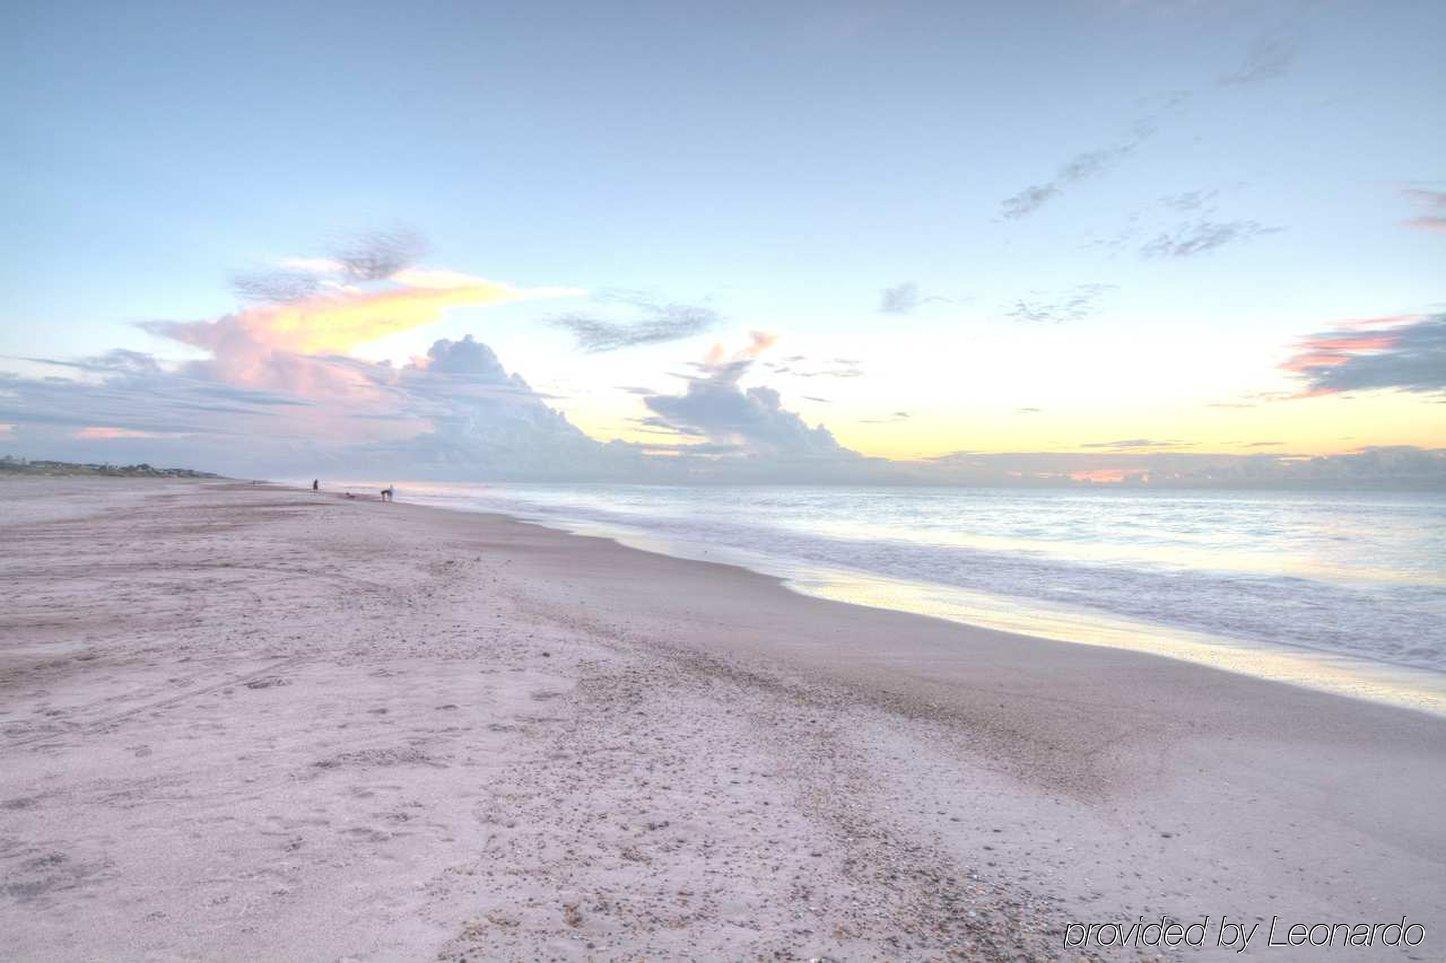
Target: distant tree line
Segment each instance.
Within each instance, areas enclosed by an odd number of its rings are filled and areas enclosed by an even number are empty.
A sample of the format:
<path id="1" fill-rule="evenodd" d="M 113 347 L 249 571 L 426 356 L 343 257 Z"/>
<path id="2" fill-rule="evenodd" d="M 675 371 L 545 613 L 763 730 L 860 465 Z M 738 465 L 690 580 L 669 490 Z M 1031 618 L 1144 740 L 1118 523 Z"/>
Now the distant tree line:
<path id="1" fill-rule="evenodd" d="M 16 474 L 62 476 L 84 475 L 128 477 L 207 478 L 220 477 L 212 473 L 183 468 L 158 468 L 145 463 L 130 465 L 121 465 L 90 463 L 77 463 L 49 460 L 34 460 L 9 455 L 0 457 L 0 474 Z"/>

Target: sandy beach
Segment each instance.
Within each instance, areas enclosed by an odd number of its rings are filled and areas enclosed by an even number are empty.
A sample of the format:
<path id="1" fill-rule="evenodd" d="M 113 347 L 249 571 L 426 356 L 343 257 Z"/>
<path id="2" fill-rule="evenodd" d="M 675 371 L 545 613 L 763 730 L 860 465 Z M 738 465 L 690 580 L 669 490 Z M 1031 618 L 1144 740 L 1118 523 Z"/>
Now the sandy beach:
<path id="1" fill-rule="evenodd" d="M 1041 640 L 800 596 L 767 577 L 726 566 L 667 558 L 502 518 L 233 482 L 47 478 L 1 481 L 0 536 L 0 957 L 7 959 L 459 960 L 464 959 L 1227 959 L 1237 954 L 1216 937 L 1221 917 L 1259 927 L 1247 954 L 1279 959 L 1446 959 L 1446 719 L 1230 674 L 1146 654 Z M 1071 924 L 1161 919 L 1209 920 L 1209 941 L 1200 949 L 1066 947 Z M 1421 946 L 1327 949 L 1265 945 L 1268 925 L 1400 922 L 1422 924 Z"/>

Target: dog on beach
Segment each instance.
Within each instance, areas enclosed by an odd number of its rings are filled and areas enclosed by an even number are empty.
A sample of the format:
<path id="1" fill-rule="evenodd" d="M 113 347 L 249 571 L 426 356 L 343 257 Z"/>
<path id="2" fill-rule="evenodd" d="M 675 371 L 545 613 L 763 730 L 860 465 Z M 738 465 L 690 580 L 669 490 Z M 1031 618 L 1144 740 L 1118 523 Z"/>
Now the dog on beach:
<path id="1" fill-rule="evenodd" d="M 389 485 L 387 488 L 382 489 L 380 493 L 382 501 L 387 502 L 394 500 L 394 486 Z"/>

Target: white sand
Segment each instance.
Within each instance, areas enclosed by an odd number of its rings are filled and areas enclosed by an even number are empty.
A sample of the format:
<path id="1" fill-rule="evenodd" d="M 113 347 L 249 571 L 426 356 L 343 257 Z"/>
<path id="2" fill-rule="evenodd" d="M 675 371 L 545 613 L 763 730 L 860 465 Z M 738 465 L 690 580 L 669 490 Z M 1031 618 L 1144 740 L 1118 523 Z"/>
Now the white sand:
<path id="1" fill-rule="evenodd" d="M 1427 926 L 1428 941 L 1410 954 L 1336 950 L 1329 959 L 1446 959 L 1446 720 L 1134 653 L 1049 642 L 801 597 L 744 570 L 663 558 L 502 519 L 234 484 L 41 478 L 0 482 L 0 547 L 0 956 L 7 959 L 904 958 L 1074 958 L 1060 943 L 1064 922 L 1210 915 L 1299 922 L 1413 919 Z M 1270 960 L 1328 958 L 1272 949 Z"/>

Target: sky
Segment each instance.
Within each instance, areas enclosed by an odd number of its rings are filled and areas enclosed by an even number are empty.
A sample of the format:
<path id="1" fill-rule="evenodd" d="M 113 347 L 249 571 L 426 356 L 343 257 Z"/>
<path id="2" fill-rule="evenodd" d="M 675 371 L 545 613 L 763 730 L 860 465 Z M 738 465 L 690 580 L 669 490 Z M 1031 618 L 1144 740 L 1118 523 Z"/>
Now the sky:
<path id="1" fill-rule="evenodd" d="M 1446 470 L 1446 94 L 1446 5 L 1402 0 L 1074 0 L 955 3 L 12 3 L 0 17 L 4 258 L 0 262 L 0 452 L 36 458 L 171 464 L 263 477 L 350 473 L 374 477 L 1009 484 L 1440 485 Z"/>

